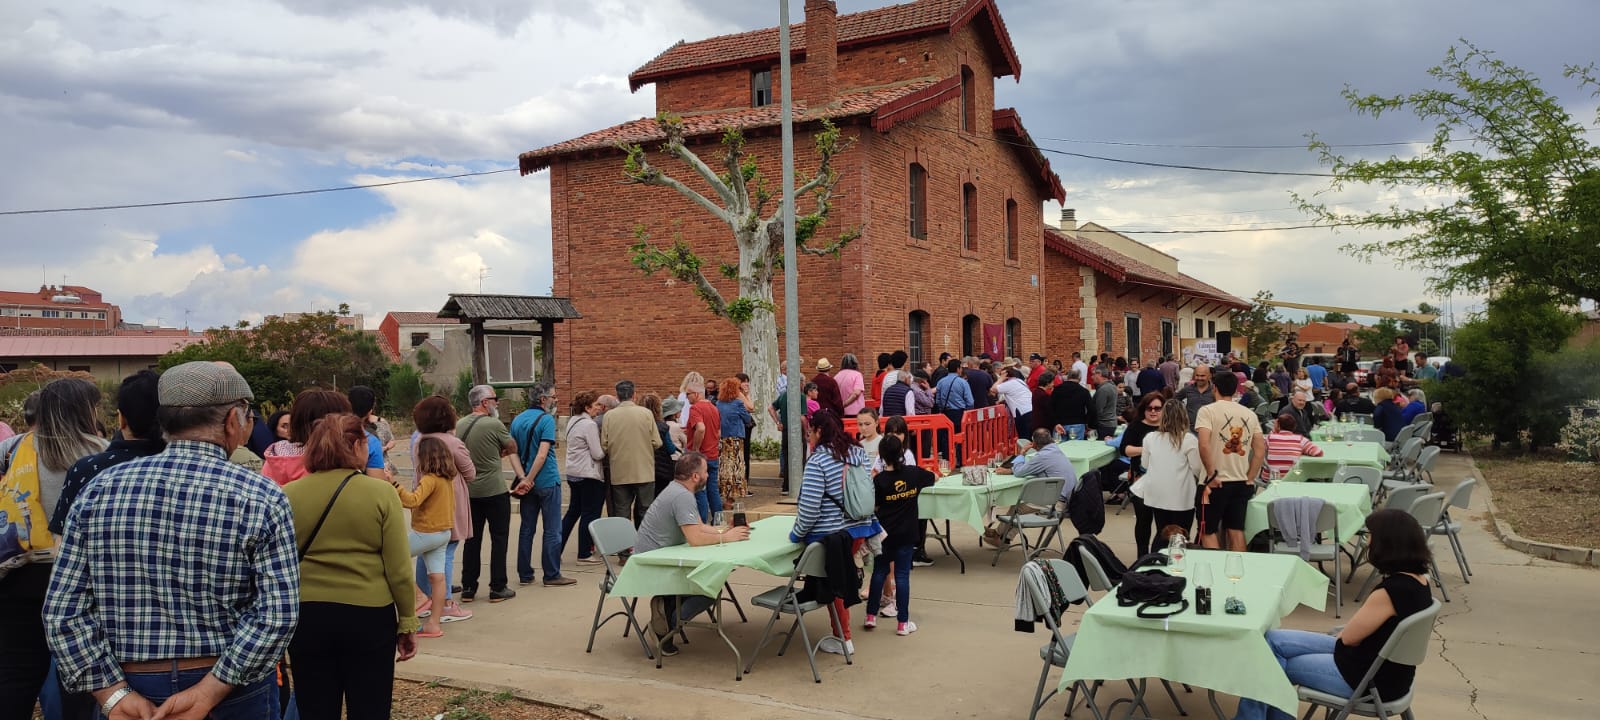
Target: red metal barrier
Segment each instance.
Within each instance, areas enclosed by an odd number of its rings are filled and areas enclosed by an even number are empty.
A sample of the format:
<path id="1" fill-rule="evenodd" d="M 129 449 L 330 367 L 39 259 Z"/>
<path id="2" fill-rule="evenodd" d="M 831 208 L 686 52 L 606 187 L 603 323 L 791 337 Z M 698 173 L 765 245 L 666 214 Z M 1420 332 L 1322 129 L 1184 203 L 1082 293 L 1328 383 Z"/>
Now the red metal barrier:
<path id="1" fill-rule="evenodd" d="M 960 437 L 964 463 L 968 465 L 984 464 L 994 457 L 1006 457 L 1014 453 L 1016 439 L 1014 424 L 1004 405 L 967 410 L 963 415 Z"/>
<path id="2" fill-rule="evenodd" d="M 903 416 L 916 453 L 918 466 L 936 474 L 940 474 L 939 463 L 939 454 L 940 448 L 939 437 L 941 433 L 951 436 L 953 443 L 959 448 L 961 444 L 961 436 L 947 417 L 941 414 Z M 860 438 L 856 418 L 846 418 L 843 422 L 844 430 L 853 437 Z M 887 419 L 883 417 L 880 421 L 880 434 Z"/>

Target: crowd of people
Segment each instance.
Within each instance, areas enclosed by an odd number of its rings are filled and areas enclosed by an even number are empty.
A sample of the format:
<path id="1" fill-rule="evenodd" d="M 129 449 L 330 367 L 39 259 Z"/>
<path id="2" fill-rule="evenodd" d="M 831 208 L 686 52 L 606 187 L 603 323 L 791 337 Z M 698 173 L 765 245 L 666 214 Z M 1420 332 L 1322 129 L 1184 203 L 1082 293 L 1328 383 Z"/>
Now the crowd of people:
<path id="1" fill-rule="evenodd" d="M 145 718 L 160 710 L 174 717 L 388 717 L 395 663 L 415 655 L 418 638 L 441 638 L 445 624 L 472 618 L 463 603 L 512 600 L 511 568 L 522 586 L 572 587 L 561 562 L 576 529 L 576 563 L 600 563 L 588 526 L 603 513 L 630 519 L 639 530 L 635 554 L 670 545 L 740 542 L 749 532 L 719 519 L 749 496 L 750 440 L 757 413 L 767 412 L 780 429 L 799 422 L 804 456 L 793 542 L 838 540 L 842 553 L 875 557 L 862 628 L 891 618 L 899 635 L 911 635 L 911 568 L 931 564 L 916 497 L 937 478 L 922 467 L 905 416 L 941 413 L 959 427 L 965 411 L 997 404 L 1039 452 L 1006 471 L 1069 478 L 1063 498 L 1079 483 L 1057 440 L 1116 438 L 1116 460 L 1100 474 L 1123 478 L 1109 501 L 1133 504 L 1137 549 L 1155 551 L 1160 528 L 1198 529 L 1202 545 L 1242 550 L 1245 509 L 1256 479 L 1285 471 L 1298 456 L 1321 454 L 1308 435 L 1316 425 L 1338 415 L 1365 414 L 1390 437 L 1427 405 L 1413 381 L 1428 378 L 1426 357 L 1404 366 L 1388 356 L 1368 400 L 1341 350 L 1334 366 L 1301 365 L 1291 338 L 1275 366 L 1227 360 L 1184 367 L 1172 356 L 1143 362 L 1074 353 L 1070 359 L 965 357 L 914 363 L 904 350 L 880 355 L 870 378 L 853 355 L 814 361 L 801 406 L 789 408 L 784 375 L 772 405 L 758 409 L 743 373 L 718 381 L 688 372 L 675 394 L 639 394 L 629 379 L 615 383 L 610 394 L 576 392 L 561 419 L 557 389 L 545 382 L 532 387 L 527 410 L 505 419 L 494 386 L 471 387 L 464 417 L 443 397 L 428 397 L 411 409 L 413 476 L 398 477 L 387 456 L 398 443 L 369 388 L 303 391 L 286 410 L 260 418 L 247 381 L 227 363 L 192 363 L 127 377 L 118 390 L 115 440 L 98 425 L 99 390 L 86 380 L 55 380 L 28 399 L 25 431 L 0 442 L 0 616 L 0 715 L 25 717 L 39 699 L 50 718 Z M 674 654 L 673 630 L 710 606 L 708 597 L 655 597 L 651 624 L 663 653 Z M 871 517 L 852 517 L 837 499 L 840 478 L 858 470 L 872 479 L 878 505 Z M 861 598 L 834 596 L 836 627 L 823 652 L 853 652 L 849 608 Z M 961 451 L 941 435 L 934 450 L 959 468 Z M 521 519 L 514 560 L 509 529 L 513 499 Z M 243 447 L 259 456 L 259 471 L 235 462 Z"/>

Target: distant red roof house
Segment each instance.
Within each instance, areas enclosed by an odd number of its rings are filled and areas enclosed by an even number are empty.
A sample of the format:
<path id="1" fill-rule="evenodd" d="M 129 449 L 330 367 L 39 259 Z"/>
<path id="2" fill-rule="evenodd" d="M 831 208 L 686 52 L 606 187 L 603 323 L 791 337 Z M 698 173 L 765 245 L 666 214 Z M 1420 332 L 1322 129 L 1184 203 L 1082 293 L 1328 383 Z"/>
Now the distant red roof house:
<path id="1" fill-rule="evenodd" d="M 0 337 L 0 371 L 7 372 L 39 363 L 53 370 L 90 372 L 100 381 L 115 382 L 137 371 L 155 367 L 160 356 L 204 341 L 204 336 L 150 336 L 9 335 Z"/>
<path id="2" fill-rule="evenodd" d="M 11 328 L 32 328 L 62 330 L 114 330 L 122 323 L 122 313 L 117 305 L 105 302 L 100 292 L 83 286 L 65 285 L 60 286 L 44 285 L 34 292 L 0 291 L 0 326 Z"/>
<path id="3" fill-rule="evenodd" d="M 426 311 L 393 311 L 386 314 L 378 330 L 397 359 L 430 339 L 443 340 L 445 327 L 457 325 L 459 321 L 454 318 L 440 318 L 436 312 Z"/>

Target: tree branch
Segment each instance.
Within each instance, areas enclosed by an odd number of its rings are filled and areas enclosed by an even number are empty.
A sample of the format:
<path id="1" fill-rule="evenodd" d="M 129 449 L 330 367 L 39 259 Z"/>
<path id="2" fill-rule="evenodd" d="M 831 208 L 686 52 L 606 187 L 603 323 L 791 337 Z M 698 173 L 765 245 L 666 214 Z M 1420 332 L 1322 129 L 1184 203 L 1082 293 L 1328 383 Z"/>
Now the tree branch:
<path id="1" fill-rule="evenodd" d="M 692 284 L 697 296 L 706 303 L 710 312 L 719 317 L 728 317 L 728 303 L 702 271 L 703 260 L 678 236 L 671 248 L 663 249 L 651 243 L 649 235 L 642 224 L 634 228 L 636 242 L 630 248 L 633 264 L 648 276 L 659 270 L 667 272 L 676 280 Z"/>
<path id="2" fill-rule="evenodd" d="M 731 226 L 736 222 L 735 217 L 725 208 L 650 164 L 642 147 L 636 144 L 619 146 L 627 155 L 624 174 L 629 181 L 639 184 L 669 188 L 710 212 L 714 216 Z"/>

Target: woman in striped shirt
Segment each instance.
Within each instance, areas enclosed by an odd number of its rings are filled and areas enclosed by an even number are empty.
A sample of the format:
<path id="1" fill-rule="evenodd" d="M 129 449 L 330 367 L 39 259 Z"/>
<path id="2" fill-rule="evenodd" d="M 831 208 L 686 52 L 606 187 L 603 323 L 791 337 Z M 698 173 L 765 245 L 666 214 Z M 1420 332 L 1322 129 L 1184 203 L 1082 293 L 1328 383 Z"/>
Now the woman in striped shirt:
<path id="1" fill-rule="evenodd" d="M 849 434 L 844 432 L 841 420 L 829 409 L 814 412 L 811 418 L 811 443 L 814 449 L 807 459 L 799 495 L 797 516 L 789 539 L 794 542 L 812 543 L 840 530 L 847 530 L 854 539 L 851 550 L 857 553 L 866 539 L 882 533 L 881 526 L 875 517 L 862 521 L 852 521 L 843 511 L 844 481 L 847 466 L 865 467 L 866 454 Z M 830 638 L 824 640 L 818 649 L 841 655 L 847 648 L 854 653 L 849 629 L 850 617 L 843 599 L 835 598 L 834 603 L 834 636 L 844 638 L 844 644 Z"/>
<path id="2" fill-rule="evenodd" d="M 1324 453 L 1314 442 L 1296 432 L 1297 420 L 1293 414 L 1284 413 L 1277 416 L 1275 423 L 1275 430 L 1266 436 L 1267 450 L 1266 462 L 1263 468 L 1263 479 L 1271 479 L 1281 477 L 1290 471 L 1300 456 L 1321 457 Z"/>

